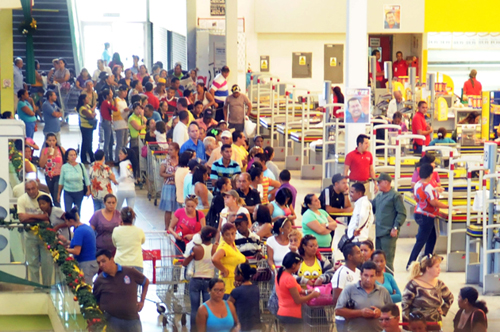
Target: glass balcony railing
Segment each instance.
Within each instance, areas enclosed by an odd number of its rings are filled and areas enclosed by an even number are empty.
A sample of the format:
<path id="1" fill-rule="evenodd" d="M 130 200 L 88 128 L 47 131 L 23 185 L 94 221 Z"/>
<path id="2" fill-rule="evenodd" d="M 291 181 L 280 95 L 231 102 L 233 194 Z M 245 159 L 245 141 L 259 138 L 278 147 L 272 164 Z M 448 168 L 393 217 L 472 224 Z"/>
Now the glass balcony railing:
<path id="1" fill-rule="evenodd" d="M 55 309 L 59 322 L 52 321 L 53 325 L 63 326 L 66 331 L 87 331 L 87 323 L 81 314 L 78 301 L 75 301 L 75 296 L 66 282 L 66 278 L 58 265 L 53 261 L 52 256 L 39 237 L 34 235 L 32 231 L 27 231 L 24 225 L 18 224 L 0 225 L 0 282 L 5 282 L 8 287 L 2 287 L 1 293 L 10 291 L 36 294 L 47 293 L 47 300 Z M 39 280 L 32 277 L 38 272 Z M 21 316 L 25 312 L 19 312 Z M 42 283 L 47 287 L 42 287 Z"/>

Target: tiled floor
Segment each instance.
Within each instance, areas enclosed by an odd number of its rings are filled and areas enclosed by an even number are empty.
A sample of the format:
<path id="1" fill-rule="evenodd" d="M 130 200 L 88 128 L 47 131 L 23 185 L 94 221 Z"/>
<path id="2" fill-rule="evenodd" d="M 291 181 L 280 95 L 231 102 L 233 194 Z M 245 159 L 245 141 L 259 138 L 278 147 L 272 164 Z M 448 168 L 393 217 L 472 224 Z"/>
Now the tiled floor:
<path id="1" fill-rule="evenodd" d="M 146 231 L 160 231 L 164 229 L 163 218 L 163 214 L 152 202 L 148 201 L 146 189 L 137 192 L 138 197 L 135 210 L 138 216 L 136 225 L 142 228 Z M 455 297 L 455 301 L 448 315 L 444 320 L 444 332 L 453 331 L 452 322 L 453 318 L 458 310 L 457 299 L 459 289 L 465 286 L 465 278 L 464 273 L 451 273 L 445 272 L 445 263 L 442 264 L 443 271 L 440 277 L 451 290 Z M 408 281 L 409 274 L 405 270 L 407 260 L 413 246 L 415 240 L 412 238 L 400 238 L 398 242 L 395 265 L 395 270 L 396 280 L 402 291 Z M 154 303 L 148 302 L 141 313 L 141 317 L 144 331 L 162 331 L 161 317 L 156 313 L 156 307 Z M 300 180 L 300 175 L 298 171 L 292 171 L 292 183 L 298 190 L 297 207 L 302 202 L 305 195 L 311 192 L 320 193 L 320 181 Z M 79 129 L 74 119 L 70 120 L 71 125 L 64 125 L 62 132 L 62 144 L 65 148 L 76 147 L 81 141 Z M 490 312 L 488 315 L 490 331 L 500 331 L 500 301 L 496 301 L 497 298 L 492 296 L 481 297 L 487 302 Z M 86 199 L 82 208 L 83 212 L 82 219 L 87 222 L 93 210 L 91 199 Z M 154 301 L 158 301 L 154 287 L 151 287 L 148 293 L 148 299 Z M 38 132 L 35 135 L 36 142 L 41 145 L 43 138 L 40 125 Z M 179 331 L 183 330 L 177 317 Z M 301 214 L 298 207 L 296 213 Z M 96 136 L 94 143 L 98 141 Z M 282 164 L 276 163 L 282 167 Z M 188 330 L 185 326 L 184 330 Z"/>

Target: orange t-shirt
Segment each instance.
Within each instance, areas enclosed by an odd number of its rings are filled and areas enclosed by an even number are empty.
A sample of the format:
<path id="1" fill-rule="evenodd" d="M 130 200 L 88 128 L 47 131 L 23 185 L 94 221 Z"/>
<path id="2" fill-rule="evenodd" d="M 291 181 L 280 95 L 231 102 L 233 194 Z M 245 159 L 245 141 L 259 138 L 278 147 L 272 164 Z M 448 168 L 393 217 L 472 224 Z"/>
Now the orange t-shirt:
<path id="1" fill-rule="evenodd" d="M 278 311 L 278 315 L 283 316 L 289 317 L 302 318 L 301 306 L 300 304 L 296 304 L 292 296 L 291 297 L 290 289 L 296 287 L 300 294 L 302 289 L 296 280 L 292 275 L 285 271 L 283 271 L 278 285 L 277 278 L 275 279 L 276 287 L 276 293 L 278 297 L 279 308 Z"/>

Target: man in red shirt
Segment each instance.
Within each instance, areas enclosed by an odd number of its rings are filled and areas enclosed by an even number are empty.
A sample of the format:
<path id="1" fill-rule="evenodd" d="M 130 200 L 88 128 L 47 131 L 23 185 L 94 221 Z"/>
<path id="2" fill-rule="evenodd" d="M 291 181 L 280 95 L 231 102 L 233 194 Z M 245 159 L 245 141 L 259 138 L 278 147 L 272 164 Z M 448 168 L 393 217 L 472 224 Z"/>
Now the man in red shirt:
<path id="1" fill-rule="evenodd" d="M 344 176 L 348 177 L 350 181 L 350 185 L 357 182 L 362 183 L 365 187 L 367 195 L 370 193 L 369 189 L 370 180 L 375 182 L 375 177 L 374 162 L 373 156 L 369 150 L 370 146 L 369 136 L 362 134 L 356 138 L 357 147 L 353 152 L 348 153 L 345 159 Z M 377 187 L 375 184 L 375 194 L 377 191 Z"/>
<path id="2" fill-rule="evenodd" d="M 427 113 L 428 107 L 427 103 L 424 101 L 420 101 L 418 104 L 418 111 L 413 118 L 412 123 L 412 134 L 424 135 L 426 137 L 425 141 L 421 139 L 413 139 L 413 149 L 415 154 L 421 154 L 423 145 L 428 146 L 430 142 L 430 135 L 433 131 L 432 126 L 428 125 L 425 118 L 425 114 Z"/>
<path id="3" fill-rule="evenodd" d="M 153 84 L 150 82 L 149 82 L 145 84 L 145 88 L 146 92 L 144 93 L 148 98 L 148 104 L 152 105 L 155 111 L 159 109 L 159 99 L 154 95 L 153 90 Z"/>
<path id="4" fill-rule="evenodd" d="M 399 50 L 396 54 L 397 62 L 396 60 L 393 64 L 393 76 L 395 77 L 404 76 L 408 76 L 408 65 L 406 61 L 407 60 L 403 60 L 403 53 Z"/>
<path id="5" fill-rule="evenodd" d="M 381 55 L 379 50 L 373 50 L 371 54 L 371 55 L 376 57 L 376 88 L 383 88 L 385 87 L 384 78 L 384 71 L 382 65 L 380 61 Z M 370 77 L 371 79 L 371 75 L 370 73 Z"/>

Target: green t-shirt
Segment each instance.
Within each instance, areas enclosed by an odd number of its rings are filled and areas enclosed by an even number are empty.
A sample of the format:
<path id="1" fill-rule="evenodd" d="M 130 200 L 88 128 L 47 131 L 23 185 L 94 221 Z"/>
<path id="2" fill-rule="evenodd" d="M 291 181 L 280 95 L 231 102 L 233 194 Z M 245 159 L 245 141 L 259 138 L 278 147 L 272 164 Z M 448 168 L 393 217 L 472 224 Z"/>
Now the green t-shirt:
<path id="1" fill-rule="evenodd" d="M 302 219 L 302 230 L 304 236 L 309 234 L 315 236 L 317 240 L 319 247 L 326 248 L 330 248 L 332 239 L 330 234 L 322 235 L 318 234 L 308 227 L 308 223 L 313 222 L 311 221 L 317 220 L 321 224 L 328 225 L 328 214 L 324 209 L 319 209 L 319 214 L 314 213 L 313 211 L 309 209 L 303 214 Z"/>

